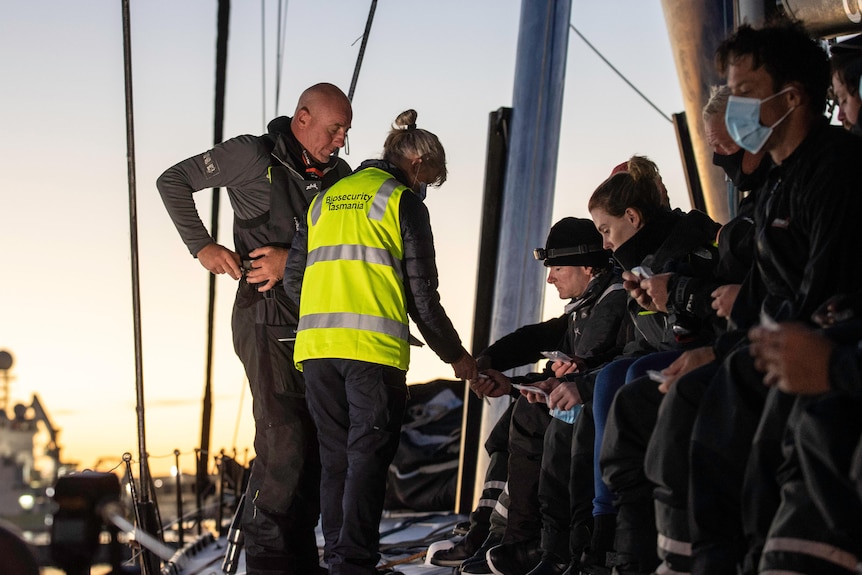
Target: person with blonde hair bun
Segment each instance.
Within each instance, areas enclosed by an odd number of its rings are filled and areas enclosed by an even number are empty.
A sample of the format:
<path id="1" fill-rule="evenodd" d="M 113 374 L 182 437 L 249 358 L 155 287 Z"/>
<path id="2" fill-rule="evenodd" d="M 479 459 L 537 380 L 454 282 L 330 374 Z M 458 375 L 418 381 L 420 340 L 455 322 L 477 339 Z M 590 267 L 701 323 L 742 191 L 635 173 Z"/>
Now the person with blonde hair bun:
<path id="1" fill-rule="evenodd" d="M 399 115 L 385 141 L 382 159 L 364 161 L 355 172 L 314 197 L 294 240 L 284 273 L 284 286 L 289 298 L 300 306 L 294 356 L 296 365 L 305 375 L 309 410 L 317 427 L 322 466 L 321 503 L 324 558 L 332 575 L 362 575 L 378 573 L 379 549 L 379 522 L 383 511 L 387 472 L 397 449 L 407 397 L 406 375 L 410 356 L 409 315 L 428 344 L 442 360 L 452 365 L 455 377 L 470 380 L 478 378 L 477 362 L 466 350 L 440 302 L 434 246 L 428 211 L 423 202 L 427 186 L 440 186 L 447 177 L 445 150 L 436 135 L 416 126 L 417 112 L 409 109 Z"/>

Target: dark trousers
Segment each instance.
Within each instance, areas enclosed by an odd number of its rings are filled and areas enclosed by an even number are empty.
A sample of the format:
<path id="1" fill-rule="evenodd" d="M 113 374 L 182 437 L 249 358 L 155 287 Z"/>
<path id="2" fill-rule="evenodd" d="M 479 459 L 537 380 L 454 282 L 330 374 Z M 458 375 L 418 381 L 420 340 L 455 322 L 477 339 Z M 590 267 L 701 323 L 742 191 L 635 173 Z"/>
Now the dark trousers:
<path id="1" fill-rule="evenodd" d="M 538 490 L 545 431 L 551 419 L 546 404 L 531 404 L 523 397 L 519 397 L 516 401 L 510 426 L 510 437 L 509 446 L 510 452 L 507 490 L 509 495 L 507 523 L 503 543 L 511 543 L 540 540 L 542 526 L 538 496 Z"/>
<path id="2" fill-rule="evenodd" d="M 763 376 L 755 368 L 747 345 L 731 353 L 724 361 L 706 390 L 692 433 L 691 446 L 690 501 L 693 573 L 722 575 L 735 572 L 742 563 L 747 550 L 742 519 L 742 495 L 744 478 L 754 436 L 759 424 L 768 388 L 763 383 Z"/>
<path id="3" fill-rule="evenodd" d="M 324 557 L 329 566 L 331 575 L 360 575 L 373 574 L 379 558 L 379 525 L 384 506 L 387 472 L 397 450 L 407 397 L 406 373 L 396 368 L 372 363 L 342 359 L 316 359 L 303 361 L 309 407 L 317 427 L 322 466 L 321 495 L 322 527 L 325 542 Z"/>
<path id="4" fill-rule="evenodd" d="M 862 431 L 862 400 L 838 391 L 819 397 L 811 398 L 801 397 L 793 403 L 782 445 L 783 457 L 777 478 L 780 485 L 780 502 L 770 524 L 758 567 L 761 572 L 770 571 L 847 575 L 855 573 L 862 553 L 862 544 L 859 537 L 862 532 L 862 506 L 851 479 L 850 468 Z"/>
<path id="5" fill-rule="evenodd" d="M 644 474 L 644 459 L 648 443 L 655 426 L 658 410 L 664 396 L 658 389 L 658 384 L 647 377 L 641 377 L 623 386 L 617 393 L 612 403 L 600 457 L 600 464 L 604 480 L 616 496 L 617 518 L 615 545 L 621 572 L 649 573 L 659 564 L 656 549 L 655 511 L 653 501 L 653 485 Z"/>
<path id="6" fill-rule="evenodd" d="M 786 457 L 793 455 L 792 434 L 787 436 L 787 425 L 796 397 L 784 393 L 776 387 L 769 389 L 761 418 L 755 433 L 745 471 L 742 493 L 742 509 L 743 531 L 747 543 L 746 555 L 743 560 L 742 573 L 753 574 L 757 572 L 761 554 L 773 519 L 781 500 L 781 485 L 799 472 L 796 464 L 785 464 Z"/>
<path id="7" fill-rule="evenodd" d="M 583 406 L 573 425 L 555 418 L 551 419 L 545 434 L 544 445 L 538 491 L 542 520 L 542 530 L 541 545 L 545 558 L 558 563 L 564 563 L 579 559 L 585 547 L 589 544 L 593 521 L 592 515 L 593 483 L 593 448 L 595 431 L 592 415 L 591 402 Z"/>
<path id="8" fill-rule="evenodd" d="M 293 363 L 293 344 L 279 341 L 284 331 L 283 326 L 266 324 L 265 311 L 276 309 L 278 302 L 274 299 L 265 299 L 244 307 L 234 306 L 232 324 L 235 351 L 243 363 L 251 390 L 255 428 L 254 448 L 255 456 L 246 492 L 246 503 L 242 519 L 248 575 L 290 575 L 315 572 L 320 562 L 314 530 L 319 518 L 319 487 L 320 467 L 315 428 L 304 399 L 304 380 Z"/>
<path id="9" fill-rule="evenodd" d="M 511 402 L 492 429 L 485 442 L 484 447 L 489 456 L 489 462 L 485 474 L 483 489 L 478 502 L 470 517 L 470 537 L 481 545 L 489 534 L 493 533 L 501 540 L 505 532 L 507 511 L 502 509 L 501 496 L 504 491 L 508 475 L 509 443 L 510 424 L 515 402 Z"/>
<path id="10" fill-rule="evenodd" d="M 691 541 L 688 508 L 689 484 L 689 451 L 692 428 L 706 388 L 719 366 L 714 361 L 687 374 L 673 384 L 660 406 L 654 431 L 648 445 L 645 460 L 645 472 L 648 479 L 655 484 L 654 494 L 659 557 L 675 572 L 688 572 L 691 568 Z"/>

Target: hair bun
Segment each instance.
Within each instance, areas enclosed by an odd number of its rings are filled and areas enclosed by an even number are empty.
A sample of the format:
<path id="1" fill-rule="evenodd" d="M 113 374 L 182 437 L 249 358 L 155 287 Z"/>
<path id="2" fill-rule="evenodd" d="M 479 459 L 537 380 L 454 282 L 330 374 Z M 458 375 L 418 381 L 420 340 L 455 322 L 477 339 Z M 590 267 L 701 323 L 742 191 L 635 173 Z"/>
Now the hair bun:
<path id="1" fill-rule="evenodd" d="M 403 112 L 397 116 L 393 124 L 393 128 L 399 130 L 412 131 L 416 129 L 417 111 L 410 109 Z"/>

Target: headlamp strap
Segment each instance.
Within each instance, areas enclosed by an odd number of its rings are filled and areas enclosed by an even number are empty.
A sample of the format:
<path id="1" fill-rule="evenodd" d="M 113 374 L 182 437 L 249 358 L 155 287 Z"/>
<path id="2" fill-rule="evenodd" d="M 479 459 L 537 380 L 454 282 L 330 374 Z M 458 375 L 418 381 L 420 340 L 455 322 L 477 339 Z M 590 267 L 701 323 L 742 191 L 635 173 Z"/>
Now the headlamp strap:
<path id="1" fill-rule="evenodd" d="M 538 248 L 534 250 L 534 257 L 538 260 L 542 260 L 563 257 L 567 256 L 578 255 L 603 251 L 603 246 L 599 244 L 585 244 L 577 246 L 562 248 L 554 248 L 548 249 Z"/>

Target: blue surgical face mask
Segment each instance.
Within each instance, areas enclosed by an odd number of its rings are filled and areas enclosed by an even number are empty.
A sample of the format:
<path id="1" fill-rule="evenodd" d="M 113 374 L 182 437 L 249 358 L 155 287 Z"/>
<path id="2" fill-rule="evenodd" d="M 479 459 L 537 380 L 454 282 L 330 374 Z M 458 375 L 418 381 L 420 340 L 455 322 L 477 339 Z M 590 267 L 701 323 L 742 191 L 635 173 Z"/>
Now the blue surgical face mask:
<path id="1" fill-rule="evenodd" d="M 573 424 L 581 410 L 583 404 L 578 404 L 567 410 L 563 410 L 556 408 L 550 410 L 551 416 L 569 424 Z"/>
<path id="2" fill-rule="evenodd" d="M 793 88 L 789 86 L 764 99 L 730 96 L 728 99 L 725 117 L 726 126 L 730 135 L 739 146 L 752 153 L 758 153 L 772 134 L 773 130 L 794 110 L 795 106 L 791 108 L 771 126 L 765 126 L 760 123 L 761 104 L 788 91 Z"/>

